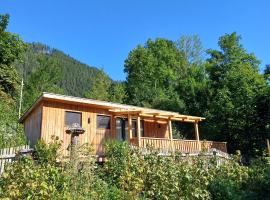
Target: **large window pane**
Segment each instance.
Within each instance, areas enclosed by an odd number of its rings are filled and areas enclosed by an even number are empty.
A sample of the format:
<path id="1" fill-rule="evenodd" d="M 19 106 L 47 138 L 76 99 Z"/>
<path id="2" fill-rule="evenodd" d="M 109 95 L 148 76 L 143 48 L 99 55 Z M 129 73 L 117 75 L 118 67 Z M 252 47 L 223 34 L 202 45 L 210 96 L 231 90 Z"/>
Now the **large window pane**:
<path id="1" fill-rule="evenodd" d="M 137 124 L 136 120 L 132 120 L 132 137 L 137 137 Z"/>
<path id="2" fill-rule="evenodd" d="M 65 124 L 66 126 L 70 126 L 75 123 L 80 124 L 78 125 L 82 126 L 81 117 L 82 119 L 82 113 L 78 112 L 74 112 L 66 111 L 65 114 Z"/>
<path id="3" fill-rule="evenodd" d="M 110 116 L 98 115 L 97 116 L 97 128 L 110 129 Z"/>

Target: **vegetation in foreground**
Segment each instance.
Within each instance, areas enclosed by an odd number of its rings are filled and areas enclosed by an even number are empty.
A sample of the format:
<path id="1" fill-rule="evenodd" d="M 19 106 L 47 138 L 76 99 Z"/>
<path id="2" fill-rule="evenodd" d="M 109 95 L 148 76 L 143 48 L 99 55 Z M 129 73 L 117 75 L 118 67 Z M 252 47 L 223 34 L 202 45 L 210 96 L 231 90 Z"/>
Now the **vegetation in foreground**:
<path id="1" fill-rule="evenodd" d="M 61 162 L 57 161 L 57 151 L 61 144 L 57 139 L 48 145 L 41 141 L 36 147 L 35 160 L 31 157 L 18 157 L 16 161 L 8 166 L 3 174 L 0 178 L 0 195 L 2 199 L 87 199 L 184 199 L 188 200 L 203 199 L 201 200 L 210 199 L 238 200 L 245 199 L 270 199 L 270 165 L 269 158 L 254 160 L 250 166 L 241 166 L 238 162 L 238 158 L 223 161 L 222 164 L 217 164 L 218 158 L 201 156 L 185 158 L 180 155 L 172 155 L 168 157 L 160 156 L 154 150 L 143 156 L 138 150 L 130 148 L 127 143 L 111 141 L 106 144 L 107 160 L 103 166 L 95 164 L 94 159 L 91 155 L 89 147 L 83 146 L 77 149 L 77 152 L 84 155 L 83 160 L 76 159 L 65 162 Z"/>

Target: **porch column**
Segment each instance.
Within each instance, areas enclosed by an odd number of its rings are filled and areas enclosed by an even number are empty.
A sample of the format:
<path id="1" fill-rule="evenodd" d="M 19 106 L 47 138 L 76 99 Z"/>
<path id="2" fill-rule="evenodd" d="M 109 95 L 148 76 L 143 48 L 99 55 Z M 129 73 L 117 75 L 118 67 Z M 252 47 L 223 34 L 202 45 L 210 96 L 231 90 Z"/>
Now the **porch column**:
<path id="1" fill-rule="evenodd" d="M 169 135 L 169 137 L 171 141 L 171 150 L 174 151 L 173 135 L 172 128 L 172 123 L 170 118 L 168 121 Z"/>
<path id="2" fill-rule="evenodd" d="M 270 144 L 269 139 L 266 139 L 268 152 L 268 156 L 270 157 Z"/>
<path id="3" fill-rule="evenodd" d="M 132 138 L 132 119 L 131 114 L 128 114 L 128 138 L 129 144 Z"/>
<path id="4" fill-rule="evenodd" d="M 141 126 L 140 121 L 140 117 L 138 114 L 137 119 L 137 130 L 138 144 L 139 148 L 141 145 L 140 146 L 141 143 Z"/>
<path id="5" fill-rule="evenodd" d="M 197 141 L 198 146 L 199 150 L 200 152 L 201 150 L 201 145 L 199 137 L 199 130 L 198 126 L 198 122 L 197 120 L 194 124 L 195 134 L 195 138 Z"/>

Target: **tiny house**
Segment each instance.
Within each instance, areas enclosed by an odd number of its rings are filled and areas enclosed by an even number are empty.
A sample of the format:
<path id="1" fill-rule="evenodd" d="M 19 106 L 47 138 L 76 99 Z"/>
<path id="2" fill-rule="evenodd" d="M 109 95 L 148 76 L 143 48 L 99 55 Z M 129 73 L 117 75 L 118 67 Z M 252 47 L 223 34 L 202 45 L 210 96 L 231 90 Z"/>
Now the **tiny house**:
<path id="1" fill-rule="evenodd" d="M 50 142 L 52 136 L 57 136 L 63 141 L 62 150 L 67 153 L 71 140 L 71 136 L 65 132 L 72 124 L 76 123 L 86 131 L 79 136 L 79 144 L 88 143 L 92 145 L 95 153 L 98 157 L 104 155 L 104 149 L 103 144 L 108 139 L 113 139 L 121 141 L 126 141 L 131 145 L 146 148 L 150 146 L 156 149 L 164 149 L 186 153 L 200 151 L 203 149 L 209 149 L 214 148 L 227 153 L 226 142 L 200 141 L 199 136 L 199 122 L 205 118 L 179 114 L 179 113 L 167 111 L 134 106 L 97 100 L 47 93 L 43 93 L 28 110 L 24 114 L 19 121 L 23 123 L 26 136 L 32 146 L 36 144 L 38 140 L 42 139 L 46 142 Z M 173 138 L 172 127 L 172 121 L 180 121 L 186 123 L 190 123 L 194 124 L 194 140 L 182 140 Z"/>

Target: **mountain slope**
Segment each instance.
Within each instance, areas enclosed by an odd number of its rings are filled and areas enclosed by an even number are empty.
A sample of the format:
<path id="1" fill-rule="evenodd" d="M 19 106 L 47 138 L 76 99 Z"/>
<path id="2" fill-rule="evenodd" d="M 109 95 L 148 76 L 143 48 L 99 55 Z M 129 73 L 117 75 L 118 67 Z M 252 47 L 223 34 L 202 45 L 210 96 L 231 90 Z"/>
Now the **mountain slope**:
<path id="1" fill-rule="evenodd" d="M 104 72 L 98 68 L 89 66 L 80 62 L 59 50 L 50 47 L 39 43 L 32 43 L 27 45 L 27 49 L 24 54 L 22 63 L 16 63 L 15 65 L 17 69 L 23 76 L 26 83 L 28 78 L 33 71 L 39 67 L 38 59 L 44 57 L 51 57 L 59 64 L 63 71 L 63 77 L 58 84 L 61 89 L 63 89 L 64 93 L 68 95 L 79 96 L 84 96 L 85 92 L 90 90 L 93 85 L 95 81 L 96 77 L 100 77 L 99 74 Z M 112 80 L 105 74 L 105 78 L 110 81 Z"/>

